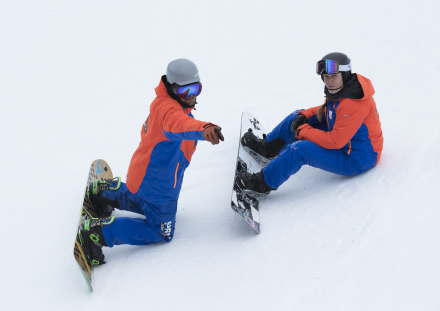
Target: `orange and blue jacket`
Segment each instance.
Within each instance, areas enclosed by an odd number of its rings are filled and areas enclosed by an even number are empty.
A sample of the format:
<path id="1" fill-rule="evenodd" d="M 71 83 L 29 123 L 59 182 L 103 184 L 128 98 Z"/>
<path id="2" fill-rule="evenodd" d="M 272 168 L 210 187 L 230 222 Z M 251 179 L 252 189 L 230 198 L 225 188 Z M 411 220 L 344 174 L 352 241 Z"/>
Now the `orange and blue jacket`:
<path id="1" fill-rule="evenodd" d="M 380 158 L 383 147 L 383 138 L 379 116 L 373 96 L 375 92 L 370 80 L 358 74 L 355 74 L 363 92 L 357 99 L 344 97 L 332 100 L 332 98 L 326 100 L 325 117 L 325 122 L 327 123 L 328 131 L 323 131 L 312 127 L 311 124 L 319 122 L 316 115 L 317 111 L 320 106 L 315 107 L 299 112 L 308 118 L 309 123 L 298 127 L 297 139 L 309 140 L 326 149 L 342 149 L 347 155 L 354 151 L 373 154 L 376 156 L 376 165 Z"/>
<path id="2" fill-rule="evenodd" d="M 195 120 L 191 112 L 193 108 L 184 108 L 168 94 L 167 89 L 162 79 L 155 91 L 157 96 L 150 106 L 150 113 L 141 130 L 141 141 L 131 160 L 127 175 L 126 184 L 129 190 L 150 203 L 163 204 L 178 200 L 185 169 L 189 166 L 192 156 L 196 149 L 198 140 L 204 140 L 203 130 L 212 123 Z"/>

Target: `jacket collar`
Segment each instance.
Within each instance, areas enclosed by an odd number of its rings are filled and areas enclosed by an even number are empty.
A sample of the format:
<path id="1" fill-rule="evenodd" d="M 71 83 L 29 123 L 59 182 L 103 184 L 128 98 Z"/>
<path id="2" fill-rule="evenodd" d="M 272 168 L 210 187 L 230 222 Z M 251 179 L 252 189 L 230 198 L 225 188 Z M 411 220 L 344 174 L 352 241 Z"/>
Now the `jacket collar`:
<path id="1" fill-rule="evenodd" d="M 327 101 L 335 101 L 339 99 L 345 98 L 361 100 L 370 99 L 375 92 L 370 80 L 358 74 L 352 74 L 352 77 L 338 93 L 331 96 Z M 327 88 L 325 88 L 325 92 L 328 92 Z"/>

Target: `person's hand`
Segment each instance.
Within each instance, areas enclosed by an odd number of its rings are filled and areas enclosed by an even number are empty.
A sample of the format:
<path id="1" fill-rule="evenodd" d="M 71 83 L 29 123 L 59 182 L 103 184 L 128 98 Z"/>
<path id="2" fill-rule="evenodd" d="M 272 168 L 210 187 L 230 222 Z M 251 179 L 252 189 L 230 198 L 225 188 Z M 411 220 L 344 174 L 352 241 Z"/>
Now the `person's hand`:
<path id="1" fill-rule="evenodd" d="M 224 141 L 224 138 L 221 132 L 221 127 L 214 125 L 212 125 L 208 127 L 203 131 L 203 135 L 205 139 L 205 140 L 210 142 L 214 145 L 219 144 L 219 140 Z"/>
<path id="2" fill-rule="evenodd" d="M 296 118 L 294 120 L 291 125 L 291 131 L 294 133 L 296 133 L 298 127 L 304 124 L 308 123 L 308 118 L 301 114 L 298 114 Z"/>

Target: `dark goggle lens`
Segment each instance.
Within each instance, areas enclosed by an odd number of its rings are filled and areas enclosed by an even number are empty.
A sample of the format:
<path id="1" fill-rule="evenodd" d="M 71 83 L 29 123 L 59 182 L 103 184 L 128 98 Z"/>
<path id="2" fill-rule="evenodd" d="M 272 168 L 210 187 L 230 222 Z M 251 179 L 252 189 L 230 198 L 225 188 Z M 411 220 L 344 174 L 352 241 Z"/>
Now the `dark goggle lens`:
<path id="1" fill-rule="evenodd" d="M 175 85 L 175 88 L 177 96 L 181 98 L 187 98 L 191 96 L 191 95 L 198 96 L 201 92 L 201 83 L 199 82 L 197 83 L 196 83 L 184 86 Z"/>
<path id="2" fill-rule="evenodd" d="M 316 69 L 316 73 L 319 75 L 323 73 L 323 71 L 324 71 L 329 74 L 334 74 L 339 72 L 339 63 L 335 61 L 331 60 L 321 60 L 317 62 Z"/>

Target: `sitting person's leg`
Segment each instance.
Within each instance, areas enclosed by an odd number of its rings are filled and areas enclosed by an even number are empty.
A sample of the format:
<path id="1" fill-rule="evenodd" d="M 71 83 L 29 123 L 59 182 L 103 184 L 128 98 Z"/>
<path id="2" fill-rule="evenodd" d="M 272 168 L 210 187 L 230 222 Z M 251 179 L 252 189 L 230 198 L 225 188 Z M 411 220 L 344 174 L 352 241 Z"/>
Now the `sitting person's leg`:
<path id="1" fill-rule="evenodd" d="M 371 167 L 359 168 L 353 159 L 340 149 L 325 149 L 310 141 L 303 140 L 290 145 L 274 160 L 263 170 L 265 180 L 270 187 L 277 188 L 294 174 L 304 165 L 309 165 L 333 173 L 346 176 L 351 176 L 360 174 L 373 167 L 375 163 L 373 162 Z"/>
<path id="2" fill-rule="evenodd" d="M 289 145 L 281 152 L 277 158 L 272 161 L 261 171 L 256 173 L 242 172 L 239 175 L 240 181 L 245 191 L 252 195 L 256 196 L 267 195 L 270 191 L 275 190 L 282 184 L 290 178 L 290 176 L 298 172 L 303 165 L 308 165 L 337 174 L 347 176 L 351 176 L 360 174 L 373 167 L 376 164 L 374 155 L 365 153 L 365 155 L 358 154 L 357 156 L 365 158 L 366 165 L 358 166 L 358 160 L 355 160 L 340 149 L 325 149 L 310 141 L 303 140 Z"/>

